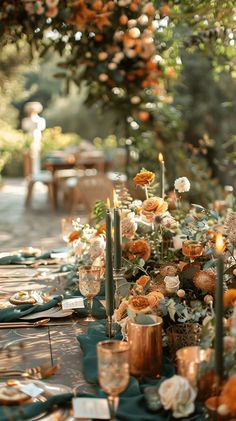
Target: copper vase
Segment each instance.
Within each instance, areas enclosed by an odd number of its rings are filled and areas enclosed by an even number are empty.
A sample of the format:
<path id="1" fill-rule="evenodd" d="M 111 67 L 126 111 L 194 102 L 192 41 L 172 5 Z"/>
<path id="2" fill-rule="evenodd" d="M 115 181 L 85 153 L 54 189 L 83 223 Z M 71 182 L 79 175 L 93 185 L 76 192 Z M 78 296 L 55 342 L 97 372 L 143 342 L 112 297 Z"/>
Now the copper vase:
<path id="1" fill-rule="evenodd" d="M 162 362 L 162 318 L 155 316 L 149 316 L 153 319 L 153 323 L 149 324 L 139 324 L 133 321 L 129 321 L 128 326 L 128 340 L 130 347 L 130 373 L 133 375 L 138 377 L 143 376 L 157 376 L 160 374 Z"/>

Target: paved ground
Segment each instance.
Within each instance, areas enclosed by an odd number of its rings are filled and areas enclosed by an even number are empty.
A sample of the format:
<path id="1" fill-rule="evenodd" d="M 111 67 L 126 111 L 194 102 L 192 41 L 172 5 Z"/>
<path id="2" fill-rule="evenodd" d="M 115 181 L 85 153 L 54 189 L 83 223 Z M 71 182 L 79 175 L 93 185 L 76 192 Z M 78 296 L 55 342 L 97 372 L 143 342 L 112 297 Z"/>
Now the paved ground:
<path id="1" fill-rule="evenodd" d="M 47 189 L 41 184 L 37 184 L 33 193 L 32 210 L 25 210 L 24 206 L 24 202 L 26 191 L 26 187 L 24 179 L 4 179 L 4 185 L 0 190 L 0 251 L 13 250 L 20 247 L 31 246 L 40 248 L 44 251 L 61 247 L 65 244 L 60 235 L 60 222 L 62 217 L 66 215 L 62 209 L 55 213 L 51 212 L 47 197 Z"/>

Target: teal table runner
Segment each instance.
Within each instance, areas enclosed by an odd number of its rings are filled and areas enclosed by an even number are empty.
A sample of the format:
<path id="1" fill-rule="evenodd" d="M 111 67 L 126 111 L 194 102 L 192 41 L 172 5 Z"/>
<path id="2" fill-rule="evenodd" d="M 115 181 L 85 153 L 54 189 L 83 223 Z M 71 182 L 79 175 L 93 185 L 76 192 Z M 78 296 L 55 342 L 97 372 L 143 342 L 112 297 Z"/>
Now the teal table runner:
<path id="1" fill-rule="evenodd" d="M 134 377 L 131 377 L 127 388 L 120 396 L 120 401 L 117 416 L 117 421 L 167 421 L 174 420 L 171 411 L 166 411 L 162 409 L 155 413 L 148 410 L 144 396 L 144 389 L 148 386 L 155 386 L 166 378 L 171 377 L 174 373 L 174 369 L 169 358 L 164 355 L 163 367 L 162 368 L 161 379 L 159 380 L 148 378 L 142 378 L 139 383 Z M 87 333 L 77 337 L 84 355 L 83 358 L 83 367 L 84 375 L 87 381 L 96 385 L 96 393 L 98 397 L 105 397 L 105 394 L 98 385 L 96 349 L 96 345 L 99 341 L 107 339 L 106 332 L 106 321 L 102 320 L 90 324 Z M 186 421 L 205 421 L 205 417 L 203 409 L 197 402 L 195 412 L 192 416 L 185 418 Z M 114 339 L 122 339 L 119 330 L 114 337 Z"/>

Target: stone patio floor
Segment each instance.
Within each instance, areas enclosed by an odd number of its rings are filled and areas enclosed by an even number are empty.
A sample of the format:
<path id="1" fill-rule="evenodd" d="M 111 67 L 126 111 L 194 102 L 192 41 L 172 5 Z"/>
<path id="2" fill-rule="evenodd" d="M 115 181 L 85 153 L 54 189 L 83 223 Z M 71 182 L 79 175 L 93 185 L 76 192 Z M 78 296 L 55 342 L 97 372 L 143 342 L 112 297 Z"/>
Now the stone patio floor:
<path id="1" fill-rule="evenodd" d="M 63 216 L 68 216 L 64 210 L 60 209 L 55 213 L 52 212 L 47 198 L 47 190 L 45 186 L 39 183 L 35 185 L 33 194 L 32 209 L 26 210 L 24 206 L 24 202 L 26 193 L 26 185 L 24 179 L 10 179 L 4 178 L 4 184 L 0 191 L 0 252 L 31 246 L 38 247 L 45 251 L 65 246 L 60 233 L 60 221 Z"/>

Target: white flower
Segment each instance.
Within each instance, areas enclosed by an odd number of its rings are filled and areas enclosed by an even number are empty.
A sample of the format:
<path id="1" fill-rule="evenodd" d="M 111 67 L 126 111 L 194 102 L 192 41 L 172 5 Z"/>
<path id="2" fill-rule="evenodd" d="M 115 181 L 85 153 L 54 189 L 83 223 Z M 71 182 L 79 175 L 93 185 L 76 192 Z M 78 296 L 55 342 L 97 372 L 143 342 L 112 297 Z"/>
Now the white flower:
<path id="1" fill-rule="evenodd" d="M 137 228 L 137 225 L 135 221 L 135 214 L 131 212 L 125 217 L 121 220 L 121 225 L 122 237 L 125 237 L 129 239 L 133 239 Z"/>
<path id="2" fill-rule="evenodd" d="M 173 244 L 173 246 L 175 250 L 179 250 L 183 248 L 182 247 L 183 241 L 185 241 L 187 237 L 185 235 L 181 234 L 182 235 L 176 235 L 172 238 Z"/>
<path id="3" fill-rule="evenodd" d="M 190 186 L 191 186 L 190 182 L 187 177 L 181 177 L 177 179 L 176 179 L 174 184 L 175 190 L 176 190 L 180 193 L 188 192 L 190 190 Z"/>
<path id="4" fill-rule="evenodd" d="M 95 230 L 97 229 L 87 226 L 83 229 L 83 238 L 88 241 L 89 241 L 93 238 L 97 231 Z"/>
<path id="5" fill-rule="evenodd" d="M 165 212 L 161 219 L 161 225 L 162 225 L 167 228 L 169 229 L 173 229 L 176 228 L 177 224 L 176 220 L 175 220 L 169 212 L 168 210 L 167 212 Z"/>
<path id="6" fill-rule="evenodd" d="M 177 276 L 165 276 L 164 281 L 166 288 L 167 292 L 172 293 L 174 293 L 178 291 L 180 283 L 178 274 Z"/>
<path id="7" fill-rule="evenodd" d="M 133 201 L 130 206 L 131 209 L 134 210 L 137 208 L 141 208 L 142 204 L 142 201 L 137 199 Z"/>
<path id="8" fill-rule="evenodd" d="M 121 7 L 128 6 L 131 2 L 131 0 L 119 0 L 118 3 L 119 6 Z"/>
<path id="9" fill-rule="evenodd" d="M 95 259 L 99 257 L 104 255 L 106 243 L 104 237 L 102 236 L 101 236 L 94 238 L 91 242 L 89 252 L 88 252 L 92 259 Z"/>
<path id="10" fill-rule="evenodd" d="M 189 383 L 188 380 L 179 375 L 175 375 L 171 378 L 166 380 L 160 385 L 159 392 L 160 399 L 163 406 L 165 410 L 172 410 L 174 418 L 182 418 L 187 416 L 194 412 L 194 401 L 196 397 L 196 393 Z"/>
<path id="11" fill-rule="evenodd" d="M 224 231 L 227 236 L 230 243 L 235 247 L 236 247 L 236 212 L 234 212 L 230 211 L 227 215 L 225 219 L 224 230 Z"/>
<path id="12" fill-rule="evenodd" d="M 86 242 L 85 242 L 80 238 L 73 242 L 73 247 L 75 255 L 82 255 L 88 252 L 89 244 Z"/>

